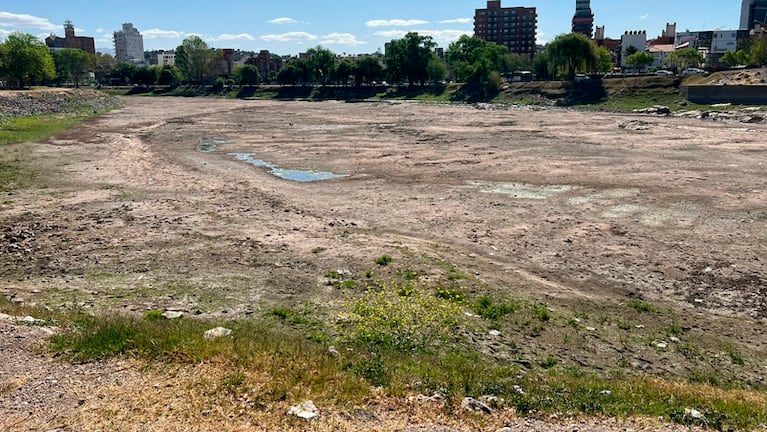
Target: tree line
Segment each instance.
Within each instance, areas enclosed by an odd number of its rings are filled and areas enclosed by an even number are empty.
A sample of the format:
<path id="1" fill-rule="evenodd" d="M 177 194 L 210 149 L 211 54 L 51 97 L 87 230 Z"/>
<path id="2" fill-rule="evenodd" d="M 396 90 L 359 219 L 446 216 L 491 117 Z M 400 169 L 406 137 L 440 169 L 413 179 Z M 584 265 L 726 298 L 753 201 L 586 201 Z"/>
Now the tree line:
<path id="1" fill-rule="evenodd" d="M 512 53 L 504 46 L 465 35 L 449 45 L 443 56 L 437 55 L 436 44 L 431 37 L 412 32 L 389 43 L 385 55 L 372 55 L 351 59 L 339 59 L 335 53 L 320 46 L 310 49 L 300 57 L 287 59 L 279 71 L 264 78 L 251 60 L 234 68 L 231 74 L 220 69 L 224 51 L 209 47 L 198 35 L 187 38 L 175 49 L 176 59 L 175 66 L 140 66 L 117 62 L 109 54 L 93 56 L 77 49 L 65 49 L 51 52 L 43 42 L 33 35 L 12 32 L 0 46 L 0 77 L 5 77 L 13 87 L 46 83 L 79 85 L 86 72 L 93 72 L 97 82 L 144 85 L 212 85 L 223 88 L 228 85 L 252 86 L 266 82 L 284 85 L 365 85 L 387 82 L 414 86 L 442 82 L 448 79 L 477 87 L 485 91 L 498 91 L 505 75 L 521 70 L 530 70 L 541 79 L 560 79 L 573 80 L 578 73 L 609 73 L 614 67 L 612 54 L 605 47 L 598 47 L 584 35 L 573 33 L 558 36 L 533 58 Z M 767 43 L 761 40 L 735 52 L 728 52 L 721 61 L 726 64 L 767 64 Z M 683 69 L 701 64 L 704 60 L 696 49 L 675 50 L 666 61 L 667 65 Z M 652 64 L 654 60 L 651 54 L 629 46 L 625 63 L 640 70 Z"/>

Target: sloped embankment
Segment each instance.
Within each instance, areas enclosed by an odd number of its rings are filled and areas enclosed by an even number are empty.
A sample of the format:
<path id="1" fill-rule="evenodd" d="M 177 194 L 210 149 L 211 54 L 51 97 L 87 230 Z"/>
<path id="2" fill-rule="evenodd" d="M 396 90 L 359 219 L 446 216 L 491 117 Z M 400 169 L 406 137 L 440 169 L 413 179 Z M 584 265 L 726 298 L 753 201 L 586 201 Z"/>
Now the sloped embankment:
<path id="1" fill-rule="evenodd" d="M 44 89 L 42 90 L 18 91 L 0 91 L 0 117 L 17 117 L 31 115 L 58 113 L 99 112 L 116 108 L 122 105 L 117 98 L 99 91 L 90 89 Z"/>

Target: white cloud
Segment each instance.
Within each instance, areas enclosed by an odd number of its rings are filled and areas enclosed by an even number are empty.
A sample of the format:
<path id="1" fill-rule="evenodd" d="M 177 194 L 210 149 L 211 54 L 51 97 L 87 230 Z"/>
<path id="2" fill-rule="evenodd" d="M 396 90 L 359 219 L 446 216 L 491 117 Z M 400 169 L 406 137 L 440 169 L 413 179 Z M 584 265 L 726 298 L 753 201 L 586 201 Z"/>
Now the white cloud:
<path id="1" fill-rule="evenodd" d="M 341 45 L 356 46 L 368 44 L 364 41 L 357 40 L 355 35 L 348 33 L 332 33 L 327 35 L 322 35 L 320 44 L 335 45 Z"/>
<path id="2" fill-rule="evenodd" d="M 391 20 L 375 20 L 367 21 L 366 24 L 367 27 L 406 27 L 420 25 L 428 24 L 428 21 L 418 20 L 413 19 L 409 20 L 397 19 L 393 19 Z"/>
<path id="3" fill-rule="evenodd" d="M 238 40 L 255 41 L 256 39 L 252 35 L 245 33 L 244 33 L 234 35 L 230 34 L 222 34 L 216 37 L 211 38 L 211 40 L 218 41 L 231 41 Z"/>
<path id="4" fill-rule="evenodd" d="M 262 40 L 270 42 L 298 42 L 313 41 L 319 38 L 315 35 L 304 32 L 287 32 L 289 33 L 277 34 L 270 34 L 261 36 Z"/>
<path id="5" fill-rule="evenodd" d="M 141 32 L 142 36 L 147 39 L 169 38 L 174 39 L 180 39 L 184 37 L 184 32 L 175 31 L 171 30 L 163 30 L 155 28 Z"/>
<path id="6" fill-rule="evenodd" d="M 0 26 L 6 27 L 28 29 L 37 29 L 49 31 L 53 31 L 58 29 L 62 26 L 55 25 L 48 21 L 48 19 L 22 14 L 14 14 L 7 12 L 0 12 Z"/>
<path id="7" fill-rule="evenodd" d="M 640 20 L 644 20 L 648 18 L 649 18 L 650 15 L 649 14 L 645 14 L 639 17 Z"/>
<path id="8" fill-rule="evenodd" d="M 403 38 L 408 32 L 415 32 L 422 36 L 431 36 L 435 41 L 442 42 L 452 42 L 458 39 L 463 35 L 473 35 L 473 32 L 462 30 L 387 30 L 385 31 L 378 31 L 374 35 L 386 38 L 396 39 Z"/>
<path id="9" fill-rule="evenodd" d="M 297 22 L 295 19 L 287 17 L 281 17 L 283 18 L 278 18 L 268 21 L 268 23 L 281 25 L 290 24 L 296 24 Z"/>
<path id="10" fill-rule="evenodd" d="M 470 23 L 472 22 L 472 18 L 456 18 L 458 19 L 453 19 L 440 21 L 440 23 L 445 24 L 465 24 Z"/>

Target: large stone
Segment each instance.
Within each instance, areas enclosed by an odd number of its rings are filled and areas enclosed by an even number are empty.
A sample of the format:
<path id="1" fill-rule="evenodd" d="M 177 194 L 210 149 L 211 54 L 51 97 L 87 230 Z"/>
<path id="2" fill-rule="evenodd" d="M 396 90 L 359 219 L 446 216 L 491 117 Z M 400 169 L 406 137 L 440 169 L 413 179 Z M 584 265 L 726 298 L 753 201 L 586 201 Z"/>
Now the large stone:
<path id="1" fill-rule="evenodd" d="M 319 416 L 319 412 L 318 409 L 311 400 L 309 400 L 294 406 L 288 411 L 288 415 L 290 415 L 307 420 L 312 420 Z"/>
<path id="2" fill-rule="evenodd" d="M 479 413 L 487 414 L 491 414 L 494 410 L 486 404 L 475 399 L 470 397 L 465 397 L 461 404 L 461 408 L 463 411 Z"/>
<path id="3" fill-rule="evenodd" d="M 204 333 L 204 339 L 211 340 L 230 336 L 232 334 L 232 330 L 222 327 L 217 327 L 209 330 Z"/>
<path id="4" fill-rule="evenodd" d="M 185 313 L 178 311 L 167 311 L 162 314 L 163 318 L 171 320 L 175 319 L 179 319 L 183 317 Z"/>

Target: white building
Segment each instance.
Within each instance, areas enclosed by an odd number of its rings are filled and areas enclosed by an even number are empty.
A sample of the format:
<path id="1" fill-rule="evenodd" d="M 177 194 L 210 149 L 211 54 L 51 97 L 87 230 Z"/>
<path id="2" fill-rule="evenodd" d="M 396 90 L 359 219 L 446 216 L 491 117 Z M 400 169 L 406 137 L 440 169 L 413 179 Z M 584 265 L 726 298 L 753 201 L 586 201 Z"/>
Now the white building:
<path id="1" fill-rule="evenodd" d="M 628 53 L 631 46 L 638 51 L 647 51 L 647 38 L 646 31 L 626 31 L 621 38 L 621 67 L 626 67 L 626 59 L 629 55 Z"/>
<path id="2" fill-rule="evenodd" d="M 175 66 L 176 53 L 172 52 L 157 53 L 157 64 L 161 66 Z"/>
<path id="3" fill-rule="evenodd" d="M 145 61 L 144 56 L 143 36 L 134 28 L 132 23 L 126 23 L 122 25 L 122 30 L 114 33 L 115 57 L 120 62 L 141 63 Z"/>

